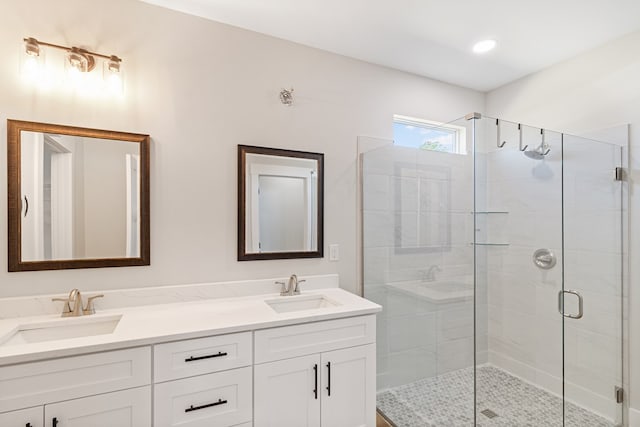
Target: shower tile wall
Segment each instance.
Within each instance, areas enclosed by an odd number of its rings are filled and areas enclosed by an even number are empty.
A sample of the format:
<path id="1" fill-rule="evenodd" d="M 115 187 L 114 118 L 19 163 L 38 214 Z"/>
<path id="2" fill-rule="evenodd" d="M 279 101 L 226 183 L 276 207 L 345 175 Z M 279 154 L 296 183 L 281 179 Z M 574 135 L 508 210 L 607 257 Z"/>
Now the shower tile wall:
<path id="1" fill-rule="evenodd" d="M 561 151 L 558 146 L 552 146 L 552 150 L 544 161 L 529 159 L 515 147 L 506 147 L 488 154 L 487 200 L 491 209 L 508 212 L 501 220 L 510 246 L 489 249 L 488 262 L 489 362 L 559 394 L 562 390 L 562 378 L 562 319 L 557 310 L 557 293 L 562 287 L 562 236 Z M 552 270 L 542 270 L 533 265 L 532 254 L 538 248 L 549 248 L 558 258 L 558 264 Z"/>
<path id="2" fill-rule="evenodd" d="M 419 287 L 431 283 L 424 280 L 430 266 L 438 266 L 442 271 L 435 271 L 437 283 L 446 282 L 445 286 L 466 283 L 471 290 L 473 275 L 472 218 L 471 212 L 473 208 L 472 156 L 433 152 L 393 146 L 388 146 L 366 154 L 363 161 L 364 275 L 366 297 L 383 305 L 384 309 L 378 318 L 378 388 L 383 389 L 415 381 L 473 365 L 474 349 L 473 298 L 437 302 L 420 294 Z M 400 213 L 404 219 L 420 216 L 421 209 L 418 205 L 418 180 L 422 180 L 420 188 L 426 188 L 431 180 L 439 180 L 438 188 L 448 188 L 450 203 L 440 199 L 442 195 L 422 194 L 422 209 L 437 210 L 440 228 L 449 227 L 451 234 L 451 246 L 429 252 L 403 253 L 396 252 L 395 233 L 400 223 Z M 407 224 L 418 224 L 418 221 L 404 221 L 401 230 L 405 244 L 421 232 Z M 449 179 L 425 172 L 429 166 L 448 173 Z M 401 184 L 405 190 L 415 188 L 415 191 L 404 191 L 396 199 L 396 192 Z M 412 166 L 398 169 L 397 163 Z"/>

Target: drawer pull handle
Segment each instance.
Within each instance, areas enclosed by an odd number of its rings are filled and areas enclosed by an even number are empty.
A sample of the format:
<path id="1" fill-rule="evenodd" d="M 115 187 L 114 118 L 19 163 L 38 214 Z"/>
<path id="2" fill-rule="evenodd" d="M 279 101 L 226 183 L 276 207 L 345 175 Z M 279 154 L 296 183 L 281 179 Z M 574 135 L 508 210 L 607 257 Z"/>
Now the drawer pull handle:
<path id="1" fill-rule="evenodd" d="M 58 425 L 58 420 L 55 416 L 52 420 L 52 427 L 57 427 Z"/>
<path id="2" fill-rule="evenodd" d="M 28 423 L 24 426 L 27 427 L 32 427 L 32 424 L 30 423 Z"/>
<path id="3" fill-rule="evenodd" d="M 186 409 L 185 410 L 186 413 L 211 407 L 212 407 L 229 403 L 227 402 L 229 401 L 220 399 L 216 402 L 199 406 L 196 406 L 190 405 L 190 407 Z"/>
<path id="4" fill-rule="evenodd" d="M 315 382 L 314 383 L 314 390 L 313 390 L 316 401 L 318 398 L 318 366 L 319 365 L 315 364 L 313 369 L 314 369 Z"/>
<path id="5" fill-rule="evenodd" d="M 226 356 L 229 354 L 226 352 L 218 352 L 217 354 L 202 356 L 196 357 L 192 356 L 188 358 L 185 359 L 185 362 L 189 362 L 207 359 L 221 357 Z"/>
<path id="6" fill-rule="evenodd" d="M 331 396 L 331 363 L 329 362 L 326 364 L 328 376 L 327 385 L 326 389 L 328 393 L 328 396 Z"/>

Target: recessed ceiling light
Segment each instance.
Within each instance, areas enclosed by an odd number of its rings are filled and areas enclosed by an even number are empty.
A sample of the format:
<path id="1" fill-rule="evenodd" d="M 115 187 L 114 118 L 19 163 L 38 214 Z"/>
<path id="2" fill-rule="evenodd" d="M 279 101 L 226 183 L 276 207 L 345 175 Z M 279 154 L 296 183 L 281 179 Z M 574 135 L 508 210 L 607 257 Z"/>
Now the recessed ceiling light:
<path id="1" fill-rule="evenodd" d="M 473 52 L 479 54 L 485 53 L 490 51 L 496 47 L 496 40 L 490 39 L 486 39 L 488 40 L 483 40 L 476 43 L 473 47 Z"/>

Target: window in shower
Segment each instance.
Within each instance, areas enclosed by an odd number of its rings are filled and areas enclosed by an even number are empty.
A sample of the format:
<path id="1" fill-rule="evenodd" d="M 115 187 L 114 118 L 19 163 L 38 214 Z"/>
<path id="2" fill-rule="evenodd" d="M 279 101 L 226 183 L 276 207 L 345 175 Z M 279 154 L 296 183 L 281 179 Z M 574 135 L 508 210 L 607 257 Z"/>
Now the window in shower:
<path id="1" fill-rule="evenodd" d="M 443 124 L 432 121 L 420 119 L 397 115 L 394 115 L 393 128 L 394 144 L 400 146 L 409 147 L 432 151 L 456 154 L 467 154 L 466 146 L 465 128 L 448 124 Z"/>

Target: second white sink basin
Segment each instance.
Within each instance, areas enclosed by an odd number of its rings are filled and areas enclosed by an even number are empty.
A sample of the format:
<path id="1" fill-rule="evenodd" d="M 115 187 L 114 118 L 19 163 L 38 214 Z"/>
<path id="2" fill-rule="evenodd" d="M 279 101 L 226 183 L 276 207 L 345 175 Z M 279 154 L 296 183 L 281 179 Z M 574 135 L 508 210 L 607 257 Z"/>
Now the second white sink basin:
<path id="1" fill-rule="evenodd" d="M 302 295 L 300 296 L 286 296 L 269 300 L 265 300 L 265 303 L 271 307 L 276 313 L 284 313 L 297 311 L 310 310 L 333 307 L 340 305 L 322 295 Z"/>
<path id="2" fill-rule="evenodd" d="M 18 326 L 15 330 L 0 339 L 0 346 L 6 346 L 19 345 L 75 338 L 109 334 L 113 333 L 123 315 L 112 315 L 114 316 L 94 317 L 89 316 L 85 317 L 58 319 L 47 322 L 31 323 Z"/>

